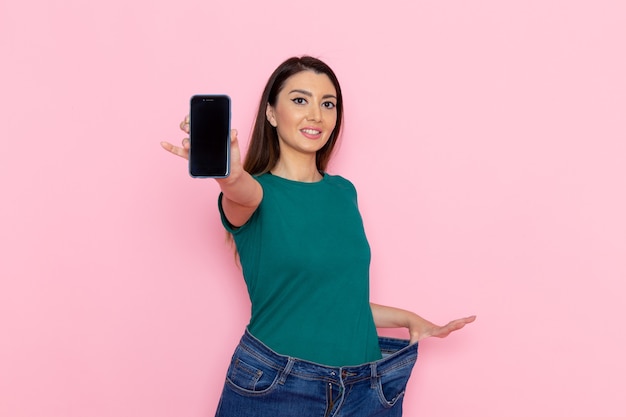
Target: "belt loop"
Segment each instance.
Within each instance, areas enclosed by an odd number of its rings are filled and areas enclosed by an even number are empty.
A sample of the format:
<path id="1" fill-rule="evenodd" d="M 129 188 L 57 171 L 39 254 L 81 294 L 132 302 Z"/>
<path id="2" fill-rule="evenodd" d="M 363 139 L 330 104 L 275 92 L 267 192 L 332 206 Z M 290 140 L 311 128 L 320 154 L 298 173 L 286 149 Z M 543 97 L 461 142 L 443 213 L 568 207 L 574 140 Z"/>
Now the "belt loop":
<path id="1" fill-rule="evenodd" d="M 377 371 L 376 362 L 372 362 L 370 366 L 371 370 L 371 388 L 373 388 L 373 389 L 377 387 L 377 377 L 378 379 Z"/>
<path id="2" fill-rule="evenodd" d="M 285 382 L 288 375 L 291 371 L 292 368 L 295 361 L 293 358 L 289 357 L 288 361 L 286 365 L 281 372 L 279 380 L 279 384 L 283 385 Z"/>

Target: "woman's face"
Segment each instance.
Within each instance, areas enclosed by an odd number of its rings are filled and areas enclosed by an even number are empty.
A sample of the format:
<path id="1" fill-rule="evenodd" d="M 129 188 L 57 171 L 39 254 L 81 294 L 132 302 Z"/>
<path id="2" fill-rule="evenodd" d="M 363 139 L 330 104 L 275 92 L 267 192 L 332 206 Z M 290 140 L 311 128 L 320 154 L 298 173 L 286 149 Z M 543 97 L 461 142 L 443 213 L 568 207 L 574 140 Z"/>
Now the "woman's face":
<path id="1" fill-rule="evenodd" d="M 327 143 L 336 125 L 337 119 L 337 93 L 330 79 L 326 74 L 306 70 L 289 77 L 277 97 L 275 106 L 267 105 L 266 114 L 268 120 L 277 130 L 280 145 L 281 155 L 292 152 L 310 154 L 314 154 Z"/>

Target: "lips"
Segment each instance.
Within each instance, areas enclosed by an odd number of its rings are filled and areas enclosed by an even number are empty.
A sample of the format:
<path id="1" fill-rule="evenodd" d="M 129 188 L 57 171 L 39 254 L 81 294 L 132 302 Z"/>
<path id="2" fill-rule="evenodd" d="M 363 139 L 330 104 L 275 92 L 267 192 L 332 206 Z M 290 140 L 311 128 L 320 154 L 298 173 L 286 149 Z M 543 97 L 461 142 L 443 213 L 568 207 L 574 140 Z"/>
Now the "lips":
<path id="1" fill-rule="evenodd" d="M 320 130 L 312 128 L 305 128 L 300 130 L 302 134 L 306 137 L 310 139 L 316 139 L 320 138 L 322 133 Z"/>

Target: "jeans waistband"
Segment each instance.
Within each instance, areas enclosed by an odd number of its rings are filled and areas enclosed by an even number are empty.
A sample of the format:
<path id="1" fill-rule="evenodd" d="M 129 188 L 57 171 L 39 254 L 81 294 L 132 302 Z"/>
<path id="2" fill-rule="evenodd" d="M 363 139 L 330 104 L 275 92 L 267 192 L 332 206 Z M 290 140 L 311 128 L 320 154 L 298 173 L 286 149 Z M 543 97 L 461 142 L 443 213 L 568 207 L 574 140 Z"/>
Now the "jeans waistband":
<path id="1" fill-rule="evenodd" d="M 379 344 L 383 358 L 376 361 L 354 366 L 337 367 L 324 365 L 279 354 L 257 339 L 246 329 L 238 346 L 273 368 L 284 374 L 292 374 L 303 378 L 318 379 L 325 379 L 331 382 L 336 381 L 339 377 L 345 383 L 355 382 L 367 378 L 375 378 L 405 366 L 412 366 L 417 359 L 418 343 L 409 344 L 408 340 L 383 337 L 379 337 Z"/>

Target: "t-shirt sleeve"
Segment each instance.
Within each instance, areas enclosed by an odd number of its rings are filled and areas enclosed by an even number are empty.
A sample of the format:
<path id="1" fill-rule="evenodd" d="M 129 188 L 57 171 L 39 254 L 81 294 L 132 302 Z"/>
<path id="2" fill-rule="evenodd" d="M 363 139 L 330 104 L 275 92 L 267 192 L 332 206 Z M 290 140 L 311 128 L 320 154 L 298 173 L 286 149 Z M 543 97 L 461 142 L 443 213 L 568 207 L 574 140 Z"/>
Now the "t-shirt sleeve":
<path id="1" fill-rule="evenodd" d="M 224 212 L 222 203 L 223 199 L 223 194 L 221 191 L 218 197 L 218 207 L 220 215 L 221 220 L 224 227 L 229 233 L 235 234 L 241 230 L 245 225 L 238 227 L 233 226 L 228 220 Z"/>
<path id="2" fill-rule="evenodd" d="M 229 233 L 233 234 L 237 234 L 243 229 L 245 229 L 255 216 L 256 214 L 255 212 L 248 221 L 244 225 L 237 227 L 233 226 L 229 221 L 224 212 L 222 203 L 223 199 L 223 194 L 221 191 L 218 197 L 218 207 L 220 215 L 221 220 L 224 227 Z M 258 207 L 257 210 L 258 212 Z"/>

